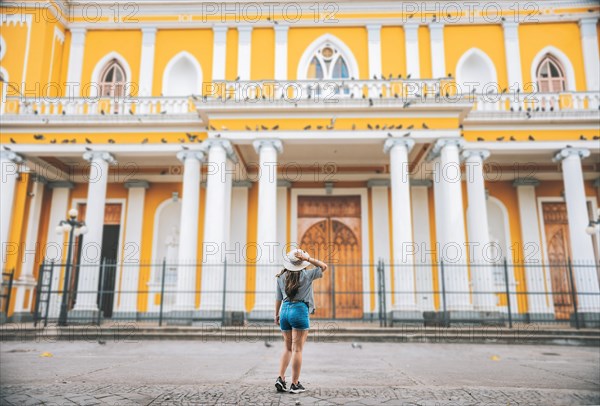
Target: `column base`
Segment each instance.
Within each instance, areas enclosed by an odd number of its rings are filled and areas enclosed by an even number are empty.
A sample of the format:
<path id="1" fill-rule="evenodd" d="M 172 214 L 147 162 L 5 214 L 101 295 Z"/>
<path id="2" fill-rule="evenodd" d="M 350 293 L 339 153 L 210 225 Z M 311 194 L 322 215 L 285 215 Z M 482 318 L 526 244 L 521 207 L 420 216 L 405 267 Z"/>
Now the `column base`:
<path id="1" fill-rule="evenodd" d="M 102 320 L 101 312 L 99 309 L 91 310 L 84 310 L 74 309 L 67 312 L 67 324 L 77 324 L 96 323 L 100 315 L 100 320 Z M 57 317 L 59 320 L 60 316 L 60 312 Z"/>
<path id="2" fill-rule="evenodd" d="M 33 322 L 33 315 L 31 312 L 27 311 L 18 311 L 20 312 L 15 312 L 11 315 L 10 320 L 10 321 L 14 323 L 23 322 Z"/>
<path id="3" fill-rule="evenodd" d="M 577 313 L 577 319 L 580 328 L 600 328 L 600 312 L 587 312 L 583 313 Z M 576 327 L 576 318 L 574 313 L 572 313 L 570 319 L 570 327 Z"/>

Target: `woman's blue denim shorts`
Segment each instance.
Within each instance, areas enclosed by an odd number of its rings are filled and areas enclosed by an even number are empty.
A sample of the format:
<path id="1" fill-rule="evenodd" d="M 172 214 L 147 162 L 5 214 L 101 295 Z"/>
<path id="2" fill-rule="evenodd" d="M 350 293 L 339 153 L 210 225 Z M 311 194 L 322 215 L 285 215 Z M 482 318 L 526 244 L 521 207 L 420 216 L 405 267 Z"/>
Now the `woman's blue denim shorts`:
<path id="1" fill-rule="evenodd" d="M 282 331 L 289 331 L 293 329 L 300 330 L 308 330 L 310 326 L 309 320 L 308 305 L 304 302 L 293 302 L 283 301 L 280 312 L 280 327 Z"/>

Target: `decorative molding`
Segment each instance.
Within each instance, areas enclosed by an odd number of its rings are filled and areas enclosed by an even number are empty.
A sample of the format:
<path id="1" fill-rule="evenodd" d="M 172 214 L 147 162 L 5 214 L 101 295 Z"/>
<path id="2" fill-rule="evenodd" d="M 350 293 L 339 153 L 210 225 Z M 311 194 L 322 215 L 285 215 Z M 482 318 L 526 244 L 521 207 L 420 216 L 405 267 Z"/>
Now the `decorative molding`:
<path id="1" fill-rule="evenodd" d="M 15 152 L 2 150 L 1 152 L 0 150 L 0 156 L 2 160 L 6 160 L 16 164 L 20 164 L 24 162 L 25 161 L 23 157 Z"/>
<path id="2" fill-rule="evenodd" d="M 489 150 L 479 149 L 470 149 L 466 150 L 463 150 L 461 154 L 461 159 L 466 160 L 471 157 L 475 156 L 479 156 L 483 162 L 484 161 L 490 156 L 490 152 Z"/>
<path id="3" fill-rule="evenodd" d="M 67 181 L 57 181 L 55 182 L 49 182 L 46 186 L 50 189 L 56 189 L 60 188 L 69 189 L 73 189 L 75 185 L 73 182 Z"/>
<path id="4" fill-rule="evenodd" d="M 456 146 L 459 150 L 463 147 L 465 143 L 463 139 L 451 138 L 445 139 L 440 139 L 436 141 L 433 147 L 430 151 L 427 156 L 426 161 L 430 161 L 440 156 L 442 149 L 447 146 Z"/>
<path id="5" fill-rule="evenodd" d="M 360 78 L 359 65 L 351 49 L 339 38 L 331 34 L 324 34 L 316 39 L 306 48 L 299 61 L 297 71 L 297 80 L 306 80 L 307 73 L 309 64 L 310 64 L 315 53 L 325 42 L 329 42 L 336 47 L 343 57 L 348 66 L 349 72 L 349 76 L 357 79 Z"/>
<path id="6" fill-rule="evenodd" d="M 546 54 L 550 54 L 559 60 L 566 73 L 566 91 L 576 91 L 575 75 L 573 66 L 567 55 L 559 49 L 553 46 L 546 46 L 538 52 L 532 61 L 530 73 L 531 77 L 531 82 L 535 84 L 535 88 L 537 88 L 536 77 L 536 72 L 539 65 Z"/>
<path id="7" fill-rule="evenodd" d="M 260 154 L 261 147 L 262 148 L 266 146 L 271 147 L 273 147 L 280 154 L 283 150 L 283 145 L 280 139 L 259 139 L 259 140 L 255 140 L 252 144 L 256 152 L 256 153 Z"/>
<path id="8" fill-rule="evenodd" d="M 411 179 L 409 180 L 411 188 L 412 187 L 425 187 L 427 188 L 432 187 L 433 183 L 433 181 L 429 179 Z"/>
<path id="9" fill-rule="evenodd" d="M 577 156 L 581 159 L 584 159 L 590 156 L 591 153 L 589 149 L 581 148 L 576 148 L 568 147 L 563 149 L 562 149 L 555 154 L 552 160 L 554 162 L 559 162 L 571 156 Z"/>
<path id="10" fill-rule="evenodd" d="M 149 182 L 145 180 L 137 180 L 133 179 L 124 183 L 124 187 L 128 189 L 131 188 L 141 188 L 148 189 L 150 186 Z"/>
<path id="11" fill-rule="evenodd" d="M 91 162 L 95 160 L 101 159 L 105 161 L 110 165 L 116 165 L 117 163 L 116 159 L 114 157 L 111 153 L 103 151 L 86 151 L 83 155 L 83 159 L 89 162 Z"/>
<path id="12" fill-rule="evenodd" d="M 205 157 L 205 153 L 201 151 L 193 150 L 185 150 L 177 153 L 177 158 L 183 163 L 187 159 L 195 159 L 201 162 L 202 163 Z"/>
<path id="13" fill-rule="evenodd" d="M 64 44 L 65 40 L 65 33 L 56 26 L 54 28 L 54 37 L 55 41 L 57 38 L 61 44 Z"/>
<path id="14" fill-rule="evenodd" d="M 368 188 L 379 187 L 389 187 L 391 182 L 389 179 L 369 179 L 367 182 L 367 186 Z"/>
<path id="15" fill-rule="evenodd" d="M 410 153 L 411 149 L 414 147 L 415 143 L 416 142 L 412 139 L 408 138 L 404 139 L 394 138 L 389 138 L 385 141 L 384 145 L 383 150 L 386 154 L 390 152 L 392 148 L 396 147 L 397 146 L 403 146 L 407 149 L 407 153 Z"/>
<path id="16" fill-rule="evenodd" d="M 277 182 L 277 187 L 289 188 L 293 185 L 292 184 L 289 180 L 282 179 L 278 179 Z"/>

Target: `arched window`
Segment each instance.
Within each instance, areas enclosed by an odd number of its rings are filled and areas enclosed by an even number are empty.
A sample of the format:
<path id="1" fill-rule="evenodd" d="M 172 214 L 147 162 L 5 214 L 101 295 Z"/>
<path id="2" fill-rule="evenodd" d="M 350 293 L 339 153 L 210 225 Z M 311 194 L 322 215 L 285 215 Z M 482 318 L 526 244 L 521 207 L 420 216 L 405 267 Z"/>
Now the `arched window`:
<path id="1" fill-rule="evenodd" d="M 344 58 L 337 48 L 329 42 L 325 42 L 322 46 L 317 49 L 308 67 L 307 73 L 306 75 L 307 79 L 325 80 L 330 79 L 349 79 L 349 68 Z"/>
<path id="2" fill-rule="evenodd" d="M 566 86 L 566 82 L 564 70 L 558 60 L 548 53 L 542 60 L 538 66 L 536 74 L 538 89 L 541 92 L 561 92 L 565 90 Z"/>
<path id="3" fill-rule="evenodd" d="M 105 97 L 121 97 L 125 96 L 125 86 L 127 78 L 126 79 L 125 71 L 121 65 L 116 59 L 112 59 L 103 70 L 100 76 L 100 96 Z"/>

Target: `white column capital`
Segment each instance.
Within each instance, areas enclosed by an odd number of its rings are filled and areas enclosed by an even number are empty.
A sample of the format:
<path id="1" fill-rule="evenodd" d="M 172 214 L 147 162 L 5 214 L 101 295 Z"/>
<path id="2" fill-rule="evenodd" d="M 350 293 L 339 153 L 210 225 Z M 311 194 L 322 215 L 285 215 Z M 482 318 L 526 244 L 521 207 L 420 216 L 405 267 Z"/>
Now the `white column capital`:
<path id="1" fill-rule="evenodd" d="M 581 159 L 583 159 L 590 156 L 590 152 L 588 149 L 580 148 L 575 148 L 567 147 L 557 152 L 553 158 L 553 162 L 559 162 L 571 156 L 577 156 Z"/>
<path id="2" fill-rule="evenodd" d="M 428 188 L 432 186 L 433 185 L 433 181 L 429 179 L 410 179 L 410 181 L 409 182 L 411 187 L 423 187 Z"/>
<path id="3" fill-rule="evenodd" d="M 388 179 L 369 179 L 367 182 L 367 186 L 368 188 L 379 187 L 386 187 L 386 188 L 390 186 L 390 180 Z"/>
<path id="4" fill-rule="evenodd" d="M 214 26 L 212 27 L 214 35 L 215 34 L 220 34 L 222 35 L 227 33 L 229 28 L 228 26 L 218 25 L 219 26 Z M 220 35 L 219 37 L 221 37 Z"/>
<path id="5" fill-rule="evenodd" d="M 142 38 L 142 45 L 154 45 L 157 31 L 157 27 L 142 27 L 141 30 L 143 35 Z"/>
<path id="6" fill-rule="evenodd" d="M 205 145 L 207 153 L 211 148 L 216 147 L 220 147 L 224 149 L 227 153 L 228 156 L 231 160 L 231 157 L 235 157 L 235 156 L 231 142 L 228 140 L 224 139 L 210 138 L 212 139 L 208 139 L 203 142 L 203 147 Z"/>
<path id="7" fill-rule="evenodd" d="M 469 158 L 476 157 L 480 157 L 481 160 L 484 161 L 488 158 L 489 158 L 490 154 L 489 150 L 477 149 L 469 150 L 471 149 L 467 150 L 463 150 L 461 154 L 461 156 L 464 160 L 468 160 Z"/>
<path id="8" fill-rule="evenodd" d="M 177 153 L 177 157 L 182 163 L 186 161 L 184 160 L 191 159 L 195 159 L 201 162 L 203 161 L 205 156 L 204 152 L 200 151 L 189 150 L 185 150 Z"/>
<path id="9" fill-rule="evenodd" d="M 286 189 L 291 188 L 292 184 L 289 180 L 283 179 L 278 179 L 277 182 L 277 187 L 286 188 Z"/>
<path id="10" fill-rule="evenodd" d="M 512 39 L 514 39 L 518 38 L 518 30 L 519 24 L 518 22 L 510 21 L 503 21 L 502 24 L 504 32 L 505 37 Z"/>
<path id="11" fill-rule="evenodd" d="M 89 162 L 91 162 L 94 160 L 101 159 L 108 163 L 108 164 L 115 165 L 117 162 L 113 155 L 108 152 L 102 151 L 88 151 L 83 154 L 83 159 Z"/>
<path id="12" fill-rule="evenodd" d="M 274 26 L 275 33 L 287 33 L 289 29 L 289 25 L 281 24 Z"/>
<path id="13" fill-rule="evenodd" d="M 254 146 L 256 152 L 259 153 L 263 147 L 271 147 L 275 149 L 280 154 L 283 150 L 283 146 L 281 141 L 277 139 L 259 139 L 261 140 L 257 140 L 253 141 L 253 148 Z"/>
<path id="14" fill-rule="evenodd" d="M 124 187 L 127 189 L 138 188 L 148 189 L 150 185 L 148 181 L 144 180 L 137 180 L 133 179 L 124 183 Z"/>
<path id="15" fill-rule="evenodd" d="M 418 40 L 418 33 L 419 23 L 411 22 L 412 23 L 407 23 L 403 25 L 405 36 L 407 40 L 416 41 Z"/>
<path id="16" fill-rule="evenodd" d="M 80 27 L 72 27 L 71 29 L 70 27 L 71 37 L 71 45 L 83 45 L 85 38 L 87 30 L 86 28 Z"/>
<path id="17" fill-rule="evenodd" d="M 253 27 L 249 25 L 241 25 L 243 26 L 238 26 L 237 29 L 240 35 L 240 42 L 243 38 L 244 39 L 248 41 L 250 40 L 250 35 L 253 29 Z M 244 34 L 246 35 L 241 35 Z"/>
<path id="18" fill-rule="evenodd" d="M 598 22 L 598 18 L 592 17 L 588 17 L 590 18 L 584 18 L 580 19 L 578 23 L 580 28 L 581 36 L 596 36 L 596 27 Z"/>
<path id="19" fill-rule="evenodd" d="M 518 187 L 531 186 L 535 187 L 539 186 L 540 182 L 538 179 L 532 178 L 522 178 L 518 179 L 515 179 L 512 183 L 513 187 L 518 188 Z"/>
<path id="20" fill-rule="evenodd" d="M 464 140 L 460 138 L 445 138 L 443 139 L 438 139 L 429 153 L 426 160 L 429 161 L 439 156 L 443 148 L 449 146 L 455 146 L 460 150 L 464 145 Z"/>
<path id="21" fill-rule="evenodd" d="M 390 152 L 392 148 L 396 147 L 397 146 L 404 146 L 407 150 L 409 153 L 414 146 L 416 142 L 412 139 L 408 138 L 404 139 L 393 138 L 389 138 L 385 141 L 383 150 L 386 154 Z"/>
<path id="22" fill-rule="evenodd" d="M 380 24 L 368 24 L 367 23 L 366 28 L 368 32 L 368 41 L 380 42 L 380 39 L 382 25 Z"/>
<path id="23" fill-rule="evenodd" d="M 24 158 L 20 155 L 16 153 L 11 151 L 7 151 L 3 150 L 4 151 L 0 151 L 0 158 L 3 160 L 7 160 L 12 162 L 16 164 L 20 164 L 24 162 Z"/>
<path id="24" fill-rule="evenodd" d="M 429 28 L 432 41 L 437 40 L 441 40 L 443 39 L 443 35 L 444 23 L 439 21 L 437 21 L 429 24 Z"/>

